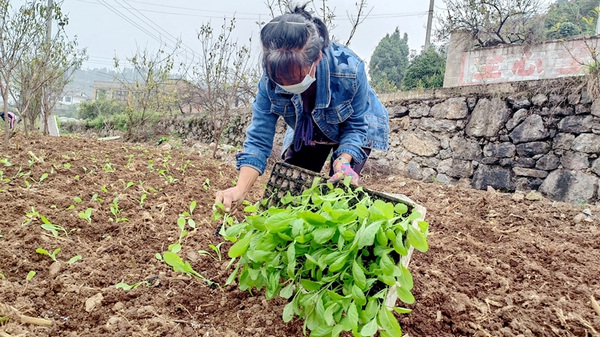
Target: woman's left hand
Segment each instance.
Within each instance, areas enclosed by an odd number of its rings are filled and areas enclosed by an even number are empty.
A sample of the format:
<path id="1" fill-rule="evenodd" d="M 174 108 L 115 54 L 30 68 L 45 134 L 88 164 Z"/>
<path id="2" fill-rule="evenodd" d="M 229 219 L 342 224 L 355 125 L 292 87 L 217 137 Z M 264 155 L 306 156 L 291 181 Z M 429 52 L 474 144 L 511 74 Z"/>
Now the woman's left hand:
<path id="1" fill-rule="evenodd" d="M 353 170 L 348 159 L 342 156 L 340 156 L 334 161 L 333 166 L 333 170 L 334 172 L 328 181 L 334 183 L 343 180 L 347 177 L 352 177 L 351 183 L 358 186 L 359 177 L 357 173 Z"/>

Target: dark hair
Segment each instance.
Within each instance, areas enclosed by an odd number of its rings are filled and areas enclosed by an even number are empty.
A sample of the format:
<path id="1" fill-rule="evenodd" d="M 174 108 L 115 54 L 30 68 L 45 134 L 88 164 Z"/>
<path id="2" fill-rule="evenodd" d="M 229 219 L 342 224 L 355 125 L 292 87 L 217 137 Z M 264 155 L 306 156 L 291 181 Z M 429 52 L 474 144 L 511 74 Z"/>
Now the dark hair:
<path id="1" fill-rule="evenodd" d="M 292 81 L 300 79 L 302 68 L 311 65 L 319 56 L 320 51 L 325 49 L 329 44 L 329 35 L 326 26 L 321 19 L 313 17 L 305 8 L 306 4 L 302 6 L 296 6 L 291 13 L 284 14 L 273 19 L 262 28 L 260 36 L 263 48 L 263 65 L 268 77 L 276 83 L 282 83 L 281 79 Z"/>

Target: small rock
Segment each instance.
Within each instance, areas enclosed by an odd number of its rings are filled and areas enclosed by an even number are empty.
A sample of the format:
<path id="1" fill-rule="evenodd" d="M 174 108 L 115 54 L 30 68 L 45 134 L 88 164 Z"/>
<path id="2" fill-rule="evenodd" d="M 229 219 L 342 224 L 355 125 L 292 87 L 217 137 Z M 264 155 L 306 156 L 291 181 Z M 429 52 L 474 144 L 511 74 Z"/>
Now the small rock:
<path id="1" fill-rule="evenodd" d="M 49 268 L 49 276 L 53 277 L 57 275 L 62 269 L 62 263 L 59 261 L 55 261 L 57 262 L 52 263 L 50 267 Z"/>
<path id="2" fill-rule="evenodd" d="M 512 201 L 513 200 L 517 202 L 520 202 L 524 200 L 525 196 L 523 193 L 515 192 L 517 193 L 513 193 L 512 197 Z"/>
<path id="3" fill-rule="evenodd" d="M 537 201 L 542 199 L 543 198 L 541 194 L 535 191 L 531 191 L 524 197 L 528 200 L 533 201 Z"/>
<path id="4" fill-rule="evenodd" d="M 491 186 L 487 186 L 487 192 L 493 193 L 497 191 Z"/>
<path id="5" fill-rule="evenodd" d="M 85 308 L 86 312 L 92 312 L 96 307 L 100 306 L 103 299 L 103 295 L 99 293 L 87 299 L 85 303 Z"/>
<path id="6" fill-rule="evenodd" d="M 119 302 L 115 303 L 113 307 L 113 311 L 120 311 L 124 309 L 124 304 L 122 302 Z"/>

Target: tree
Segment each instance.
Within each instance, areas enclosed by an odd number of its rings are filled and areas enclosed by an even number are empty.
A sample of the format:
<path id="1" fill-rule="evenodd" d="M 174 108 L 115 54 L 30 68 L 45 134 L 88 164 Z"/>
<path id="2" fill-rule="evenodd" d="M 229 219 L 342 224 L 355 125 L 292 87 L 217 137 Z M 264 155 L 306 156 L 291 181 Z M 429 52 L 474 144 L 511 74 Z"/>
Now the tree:
<path id="1" fill-rule="evenodd" d="M 212 132 L 212 137 L 215 143 L 212 156 L 215 157 L 222 136 L 232 118 L 237 111 L 236 107 L 242 104 L 247 104 L 254 92 L 252 83 L 256 83 L 258 76 L 253 72 L 250 62 L 250 50 L 248 46 L 239 43 L 230 36 L 235 28 L 235 17 L 228 22 L 224 20 L 220 33 L 216 34 L 210 24 L 203 24 L 197 34 L 201 45 L 201 57 L 199 61 L 193 68 L 192 73 L 196 86 L 201 89 L 202 98 L 199 102 L 209 121 Z"/>
<path id="2" fill-rule="evenodd" d="M 558 39 L 581 35 L 581 34 L 590 35 L 595 35 L 596 21 L 599 14 L 594 10 L 598 5 L 598 0 L 558 0 L 551 5 L 545 17 L 544 27 L 547 39 Z M 591 17 L 594 20 L 587 20 Z"/>
<path id="3" fill-rule="evenodd" d="M 479 47 L 484 47 L 502 44 L 522 43 L 530 40 L 540 32 L 535 19 L 541 6 L 541 0 L 483 0 L 479 1 L 469 0 L 444 0 L 447 9 L 446 14 L 438 17 L 440 27 L 437 31 L 438 40 L 447 39 L 452 32 L 458 30 L 468 31 Z"/>
<path id="4" fill-rule="evenodd" d="M 446 58 L 436 50 L 434 46 L 430 46 L 427 50 L 425 50 L 419 55 L 414 58 L 406 71 L 405 76 L 402 82 L 402 87 L 404 90 L 442 87 L 444 79 Z"/>
<path id="5" fill-rule="evenodd" d="M 59 7 L 55 6 L 53 10 L 55 18 L 59 23 L 59 30 L 50 40 L 41 35 L 36 37 L 36 42 L 32 44 L 32 48 L 23 57 L 15 77 L 15 82 L 18 90 L 13 91 L 13 96 L 19 103 L 19 110 L 24 119 L 26 133 L 33 130 L 35 121 L 42 110 L 43 119 L 39 121 L 43 127 L 44 134 L 48 134 L 48 119 L 51 115 L 58 98 L 71 79 L 75 71 L 80 68 L 85 57 L 85 50 L 78 49 L 77 39 L 69 40 L 64 30 L 67 20 L 66 16 L 62 15 Z"/>
<path id="6" fill-rule="evenodd" d="M 158 113 L 169 113 L 176 104 L 176 80 L 171 80 L 171 73 L 175 66 L 174 56 L 178 47 L 177 45 L 172 51 L 166 51 L 160 47 L 156 52 L 152 53 L 146 49 L 137 51 L 133 56 L 126 59 L 133 69 L 135 79 L 133 81 L 128 78 L 124 71 L 120 70 L 121 75 L 118 79 L 121 85 L 119 95 L 127 100 L 125 112 L 128 120 L 127 138 L 135 140 L 143 136 L 146 132 L 146 125 L 149 120 Z M 115 68 L 120 69 L 120 60 L 115 57 Z"/>
<path id="7" fill-rule="evenodd" d="M 8 110 L 8 103 L 11 91 L 15 69 L 17 69 L 27 51 L 34 42 L 37 35 L 44 32 L 45 22 L 44 18 L 48 10 L 39 3 L 34 1 L 26 4 L 14 11 L 8 0 L 0 0 L 0 92 L 3 102 L 3 111 L 6 117 Z M 4 146 L 8 146 L 8 142 L 11 134 L 8 121 L 5 121 L 5 129 Z"/>
<path id="8" fill-rule="evenodd" d="M 397 91 L 400 87 L 409 63 L 408 57 L 409 53 L 408 40 L 408 36 L 405 32 L 401 39 L 399 30 L 397 27 L 392 35 L 387 34 L 379 43 L 372 54 L 369 65 L 369 74 L 371 78 L 371 85 L 379 92 L 388 92 Z"/>
<path id="9" fill-rule="evenodd" d="M 333 35 L 333 31 L 336 26 L 334 22 L 337 16 L 335 9 L 330 7 L 327 0 L 312 0 L 306 3 L 312 3 L 317 17 L 321 18 L 329 31 L 331 40 L 338 41 L 338 39 Z M 366 0 L 361 0 L 355 3 L 356 11 L 355 13 L 346 13 L 351 24 L 351 28 L 345 43 L 346 45 L 350 45 L 352 39 L 357 29 L 364 21 L 370 13 L 372 9 L 367 10 L 368 4 Z M 289 0 L 266 0 L 265 3 L 269 11 L 272 18 L 292 9 L 297 4 Z"/>

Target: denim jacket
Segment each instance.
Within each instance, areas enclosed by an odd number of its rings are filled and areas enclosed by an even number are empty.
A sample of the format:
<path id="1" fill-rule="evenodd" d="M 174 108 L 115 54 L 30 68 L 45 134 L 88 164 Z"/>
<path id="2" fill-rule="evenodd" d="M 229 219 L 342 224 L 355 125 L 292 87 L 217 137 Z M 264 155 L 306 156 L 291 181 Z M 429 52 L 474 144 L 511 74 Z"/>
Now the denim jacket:
<path id="1" fill-rule="evenodd" d="M 315 106 L 312 115 L 315 123 L 327 137 L 340 144 L 333 154 L 334 158 L 343 153 L 349 153 L 354 160 L 360 163 L 366 160 L 367 156 L 362 148 L 388 150 L 388 136 L 389 132 L 388 113 L 368 83 L 363 61 L 347 47 L 332 42 L 326 49 L 317 67 L 316 76 L 317 89 Z M 301 96 L 287 92 L 271 81 L 264 73 L 258 84 L 258 91 L 252 107 L 253 111 L 251 123 L 246 132 L 243 152 L 236 155 L 238 169 L 243 166 L 249 166 L 255 169 L 262 175 L 266 167 L 267 160 L 271 153 L 278 118 L 282 117 L 288 126 L 283 145 L 283 153 L 292 144 L 294 131 L 301 119 L 303 111 Z"/>

